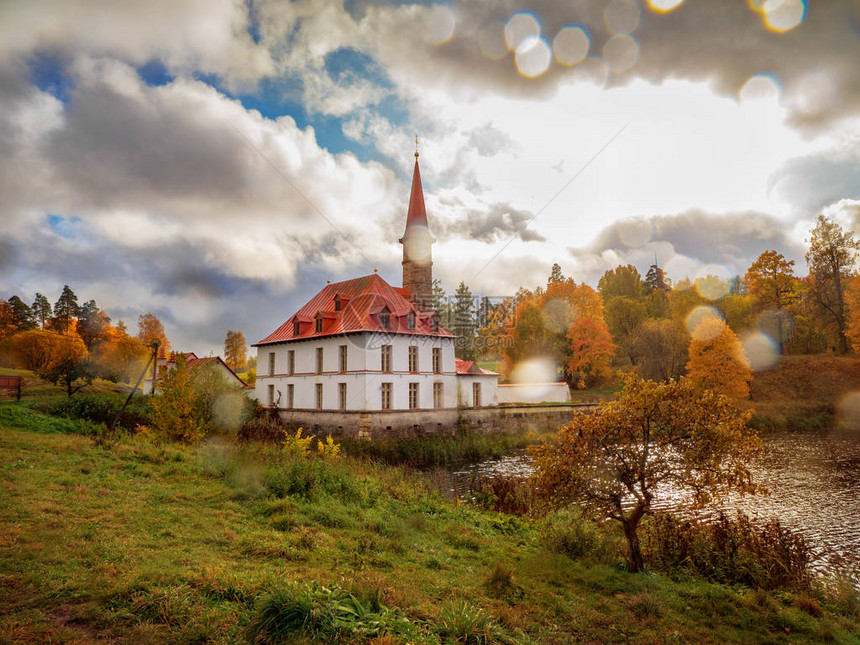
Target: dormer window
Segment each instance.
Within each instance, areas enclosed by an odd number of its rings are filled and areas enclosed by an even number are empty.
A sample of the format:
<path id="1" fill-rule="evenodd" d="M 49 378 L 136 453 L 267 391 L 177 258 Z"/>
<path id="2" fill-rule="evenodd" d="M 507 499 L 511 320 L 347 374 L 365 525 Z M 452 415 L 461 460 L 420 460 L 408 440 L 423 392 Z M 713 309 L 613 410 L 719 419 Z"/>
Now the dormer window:
<path id="1" fill-rule="evenodd" d="M 297 319 L 293 324 L 293 335 L 296 336 L 300 335 L 300 323 Z"/>
<path id="2" fill-rule="evenodd" d="M 414 330 L 415 328 L 416 318 L 414 313 L 410 312 L 407 316 L 407 326 L 408 330 Z"/>
<path id="3" fill-rule="evenodd" d="M 439 331 L 439 320 L 438 318 L 435 314 L 431 319 L 431 329 L 434 333 Z"/>
<path id="4" fill-rule="evenodd" d="M 317 317 L 316 322 L 315 329 L 316 333 L 322 333 L 323 329 L 323 318 L 321 317 Z"/>
<path id="5" fill-rule="evenodd" d="M 387 329 L 390 327 L 390 316 L 389 312 L 383 312 L 379 314 L 379 323 L 382 328 Z"/>
<path id="6" fill-rule="evenodd" d="M 336 296 L 334 302 L 334 307 L 335 311 L 341 311 L 342 309 L 342 300 L 340 296 Z"/>

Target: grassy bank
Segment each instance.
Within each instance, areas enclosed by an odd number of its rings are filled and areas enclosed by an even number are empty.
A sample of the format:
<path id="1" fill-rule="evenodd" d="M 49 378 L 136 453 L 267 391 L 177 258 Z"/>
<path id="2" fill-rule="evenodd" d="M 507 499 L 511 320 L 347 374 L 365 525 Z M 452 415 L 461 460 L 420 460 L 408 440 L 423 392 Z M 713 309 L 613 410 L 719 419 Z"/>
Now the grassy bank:
<path id="1" fill-rule="evenodd" d="M 754 425 L 761 430 L 781 429 L 810 430 L 828 429 L 842 422 L 860 428 L 860 417 L 840 414 L 845 397 L 851 393 L 860 391 L 860 358 L 811 355 L 807 356 L 783 356 L 778 364 L 769 370 L 756 372 L 751 383 L 751 397 L 749 404 L 755 410 Z"/>
<path id="2" fill-rule="evenodd" d="M 5 403 L 0 413 L 0 643 L 63 642 L 197 643 L 276 642 L 442 643 L 701 642 L 856 642 L 857 619 L 826 603 L 819 609 L 791 593 L 774 595 L 691 580 L 673 581 L 659 574 L 631 575 L 610 557 L 604 564 L 554 553 L 539 524 L 446 501 L 413 471 L 348 458 L 332 462 L 306 457 L 289 457 L 273 446 L 248 445 L 242 448 L 214 440 L 200 447 L 156 446 L 142 438 L 125 438 L 111 448 L 98 447 L 67 420 L 57 420 Z"/>

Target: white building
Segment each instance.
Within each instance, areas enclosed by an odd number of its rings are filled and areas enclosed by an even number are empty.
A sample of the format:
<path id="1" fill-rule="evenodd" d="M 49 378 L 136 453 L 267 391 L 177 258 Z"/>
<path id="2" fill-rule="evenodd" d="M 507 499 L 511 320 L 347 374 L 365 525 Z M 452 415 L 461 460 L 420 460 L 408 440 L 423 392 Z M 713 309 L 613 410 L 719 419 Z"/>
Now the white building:
<path id="1" fill-rule="evenodd" d="M 199 358 L 192 352 L 183 353 L 190 369 L 195 370 L 204 367 L 214 369 L 228 383 L 244 390 L 248 387 L 219 356 L 214 356 Z M 141 388 L 143 394 L 152 394 L 158 379 L 169 370 L 175 367 L 176 358 L 180 355 L 172 351 L 168 358 L 159 358 L 150 373 L 145 379 Z"/>
<path id="2" fill-rule="evenodd" d="M 274 332 L 254 345 L 257 349 L 256 398 L 265 405 L 283 410 L 313 410 L 336 411 L 435 410 L 498 405 L 498 374 L 484 370 L 470 362 L 457 362 L 454 353 L 454 335 L 442 328 L 432 307 L 432 238 L 429 233 L 416 152 L 416 158 L 406 226 L 403 238 L 403 287 L 392 287 L 376 273 L 327 286 Z"/>

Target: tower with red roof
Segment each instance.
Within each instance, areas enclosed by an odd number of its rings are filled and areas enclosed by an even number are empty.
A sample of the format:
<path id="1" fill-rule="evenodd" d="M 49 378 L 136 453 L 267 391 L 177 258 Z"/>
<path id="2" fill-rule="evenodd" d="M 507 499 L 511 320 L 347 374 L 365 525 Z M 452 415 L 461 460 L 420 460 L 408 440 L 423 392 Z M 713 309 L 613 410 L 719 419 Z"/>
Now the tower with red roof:
<path id="1" fill-rule="evenodd" d="M 402 275 L 402 286 L 409 291 L 410 299 L 420 311 L 428 312 L 433 310 L 432 288 L 432 246 L 435 242 L 429 231 L 418 160 L 419 154 L 416 149 L 412 183 L 407 215 L 406 227 L 403 236 L 398 240 L 403 246 Z"/>

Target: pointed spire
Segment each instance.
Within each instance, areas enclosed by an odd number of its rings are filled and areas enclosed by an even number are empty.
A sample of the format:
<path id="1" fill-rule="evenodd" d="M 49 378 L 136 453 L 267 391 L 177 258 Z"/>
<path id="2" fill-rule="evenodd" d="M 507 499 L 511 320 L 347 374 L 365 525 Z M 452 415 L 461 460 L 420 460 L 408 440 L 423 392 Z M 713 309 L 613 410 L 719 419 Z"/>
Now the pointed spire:
<path id="1" fill-rule="evenodd" d="M 403 237 L 408 237 L 413 227 L 422 227 L 426 230 L 428 226 L 421 179 L 418 161 L 418 152 L 416 151 L 415 156 L 416 158 L 414 167 L 412 184 L 407 217 L 406 228 Z"/>

